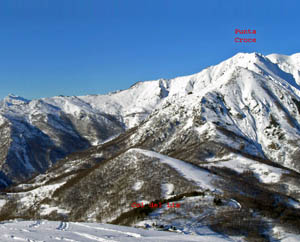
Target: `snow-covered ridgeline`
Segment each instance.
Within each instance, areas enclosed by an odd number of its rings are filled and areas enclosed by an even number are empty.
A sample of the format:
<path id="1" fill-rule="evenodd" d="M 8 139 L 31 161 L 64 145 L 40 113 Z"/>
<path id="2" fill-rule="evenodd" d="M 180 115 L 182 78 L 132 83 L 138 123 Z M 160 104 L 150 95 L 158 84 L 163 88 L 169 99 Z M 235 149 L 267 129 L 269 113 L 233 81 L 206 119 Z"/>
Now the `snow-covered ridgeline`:
<path id="1" fill-rule="evenodd" d="M 186 129 L 194 126 L 193 116 L 198 109 L 203 122 L 213 123 L 223 127 L 239 136 L 248 140 L 245 151 L 257 156 L 265 156 L 270 159 L 292 168 L 298 169 L 294 163 L 300 134 L 300 116 L 299 79 L 300 67 L 299 54 L 288 56 L 274 54 L 266 56 L 255 53 L 240 53 L 217 65 L 209 67 L 196 74 L 167 80 L 163 79 L 153 81 L 139 82 L 128 89 L 105 95 L 97 95 L 43 98 L 31 101 L 11 94 L 0 102 L 0 123 L 2 130 L 1 143 L 6 144 L 3 148 L 2 155 L 3 164 L 9 163 L 12 170 L 20 170 L 25 172 L 17 180 L 26 178 L 36 170 L 40 171 L 48 168 L 53 162 L 71 152 L 86 148 L 90 145 L 98 145 L 128 129 L 136 126 L 149 117 L 155 116 L 156 112 L 167 119 L 175 116 L 179 109 L 185 110 L 187 118 Z M 53 153 L 58 155 L 39 157 L 38 161 L 31 160 L 38 156 L 34 153 Z M 215 139 L 221 135 L 214 128 L 210 131 L 215 134 Z M 34 151 L 37 143 L 45 150 Z M 9 182 L 12 177 L 1 177 L 4 182 Z M 21 151 L 15 152 L 19 147 L 23 147 Z M 15 172 L 5 172 L 13 176 Z M 232 144 L 236 150 L 238 144 Z M 173 108 L 167 109 L 168 104 Z M 11 160 L 17 160 L 16 164 Z M 226 142 L 226 137 L 222 141 Z"/>

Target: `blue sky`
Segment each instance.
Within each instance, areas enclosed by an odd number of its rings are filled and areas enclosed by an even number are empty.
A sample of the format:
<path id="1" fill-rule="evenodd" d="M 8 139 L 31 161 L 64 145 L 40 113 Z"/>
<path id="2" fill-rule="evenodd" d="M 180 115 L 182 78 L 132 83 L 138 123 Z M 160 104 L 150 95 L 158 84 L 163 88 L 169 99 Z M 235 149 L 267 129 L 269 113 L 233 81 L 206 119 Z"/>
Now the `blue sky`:
<path id="1" fill-rule="evenodd" d="M 31 99 L 59 95 L 72 95 L 101 94 L 120 89 L 125 89 L 138 81 L 168 78 L 195 73 L 208 66 L 216 64 L 232 56 L 238 52 L 259 52 L 265 54 L 276 53 L 289 54 L 300 52 L 300 33 L 299 29 L 300 19 L 300 0 L 275 0 L 271 1 L 253 0 L 205 0 L 85 0 L 1 0 L 0 5 L 0 98 L 12 93 Z M 255 29 L 257 34 L 248 37 L 256 37 L 257 43 L 234 43 L 235 28 L 246 29 Z"/>

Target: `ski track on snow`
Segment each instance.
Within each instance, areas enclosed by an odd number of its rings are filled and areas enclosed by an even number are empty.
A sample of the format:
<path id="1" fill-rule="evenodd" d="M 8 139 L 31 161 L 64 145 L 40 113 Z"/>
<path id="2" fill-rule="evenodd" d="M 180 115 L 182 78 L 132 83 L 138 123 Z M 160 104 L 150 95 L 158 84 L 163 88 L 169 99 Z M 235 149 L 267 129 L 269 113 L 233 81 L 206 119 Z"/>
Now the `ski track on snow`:
<path id="1" fill-rule="evenodd" d="M 38 220 L 36 221 L 9 221 L 1 223 L 0 230 L 0 241 L 9 242 L 25 241 L 29 242 L 47 242 L 58 241 L 81 242 L 90 242 L 94 241 L 107 242 L 138 242 L 142 241 L 157 242 L 166 242 L 171 241 L 175 242 L 192 241 L 205 241 L 209 242 L 211 241 L 215 242 L 222 241 L 232 241 L 221 236 L 213 232 L 209 235 L 184 235 L 176 233 L 157 231 L 152 231 L 130 227 L 107 224 L 103 224 L 93 223 L 89 224 L 85 223 L 72 223 L 61 221 L 54 221 Z M 31 230 L 25 229 L 30 228 Z"/>

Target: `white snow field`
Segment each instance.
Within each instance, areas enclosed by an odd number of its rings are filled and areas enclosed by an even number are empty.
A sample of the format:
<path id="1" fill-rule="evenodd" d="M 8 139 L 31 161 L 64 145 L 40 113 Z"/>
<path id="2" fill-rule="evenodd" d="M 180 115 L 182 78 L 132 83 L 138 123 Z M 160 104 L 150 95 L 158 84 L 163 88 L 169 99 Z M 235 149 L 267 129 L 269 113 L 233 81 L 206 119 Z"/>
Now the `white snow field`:
<path id="1" fill-rule="evenodd" d="M 39 242 L 43 241 L 47 242 L 54 241 L 62 241 L 83 242 L 96 241 L 107 242 L 120 241 L 124 242 L 137 241 L 143 241 L 164 242 L 170 241 L 174 242 L 191 241 L 212 241 L 216 242 L 221 241 L 237 241 L 217 234 L 211 231 L 207 232 L 203 235 L 185 235 L 171 232 L 153 231 L 136 228 L 108 224 L 90 223 L 84 223 L 68 222 L 54 221 L 39 220 L 35 221 L 9 221 L 0 223 L 0 241 L 6 242 L 13 241 L 22 241 Z"/>
<path id="2" fill-rule="evenodd" d="M 135 149 L 130 149 L 129 152 L 131 151 L 138 152 L 150 157 L 154 157 L 160 159 L 161 162 L 169 165 L 182 174 L 182 176 L 196 183 L 201 187 L 205 189 L 213 190 L 217 189 L 211 184 L 215 176 L 204 170 L 200 168 L 194 166 L 181 160 L 175 159 L 152 151 L 140 149 L 138 148 L 133 148 Z"/>

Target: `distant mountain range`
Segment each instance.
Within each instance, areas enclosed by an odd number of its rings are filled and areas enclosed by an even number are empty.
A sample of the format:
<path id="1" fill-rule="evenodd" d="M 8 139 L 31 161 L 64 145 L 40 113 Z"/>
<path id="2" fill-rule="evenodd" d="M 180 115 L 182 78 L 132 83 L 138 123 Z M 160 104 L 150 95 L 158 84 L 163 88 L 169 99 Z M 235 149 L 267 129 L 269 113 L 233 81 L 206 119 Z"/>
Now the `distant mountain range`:
<path id="1" fill-rule="evenodd" d="M 18 218 L 105 222 L 164 229 L 196 234 L 206 226 L 218 233 L 249 238 L 255 241 L 279 239 L 289 233 L 295 234 L 300 233 L 300 91 L 300 53 L 289 56 L 274 54 L 266 56 L 256 53 L 240 53 L 214 66 L 209 67 L 196 74 L 172 79 L 163 79 L 137 83 L 128 89 L 105 95 L 98 95 L 44 98 L 31 101 L 11 94 L 0 102 L 0 133 L 1 183 L 6 192 L 2 195 L 3 205 L 0 215 L 1 219 Z M 161 202 L 165 206 L 159 209 L 149 208 L 132 208 L 131 203 Z M 180 208 L 167 208 L 166 203 L 175 201 L 181 204 Z"/>

